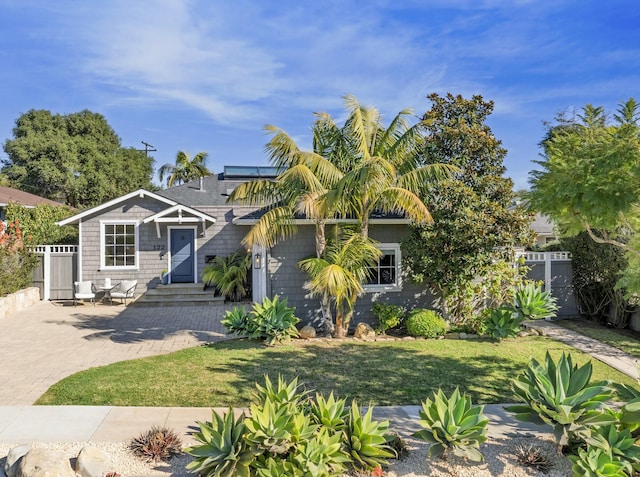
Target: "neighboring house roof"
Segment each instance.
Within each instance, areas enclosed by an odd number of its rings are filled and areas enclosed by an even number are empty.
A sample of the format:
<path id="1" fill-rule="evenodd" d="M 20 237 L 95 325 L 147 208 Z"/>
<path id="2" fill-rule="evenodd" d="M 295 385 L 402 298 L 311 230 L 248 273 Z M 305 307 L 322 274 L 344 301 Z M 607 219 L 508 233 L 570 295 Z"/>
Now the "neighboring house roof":
<path id="1" fill-rule="evenodd" d="M 547 217 L 539 213 L 536 213 L 534 220 L 531 224 L 531 228 L 537 235 L 544 236 L 556 236 L 555 226 Z"/>
<path id="2" fill-rule="evenodd" d="M 34 207 L 40 204 L 46 204 L 60 206 L 64 204 L 23 191 L 9 187 L 0 187 L 0 206 L 5 206 L 11 203 L 13 203 L 27 207 Z"/>
<path id="3" fill-rule="evenodd" d="M 137 196 L 141 197 L 150 197 L 165 203 L 170 206 L 177 205 L 176 202 L 152 192 L 147 191 L 143 189 L 138 190 L 130 193 L 107 202 L 95 207 L 86 210 L 73 216 L 56 223 L 61 226 L 79 223 L 83 218 L 94 214 L 102 210 L 112 207 Z"/>

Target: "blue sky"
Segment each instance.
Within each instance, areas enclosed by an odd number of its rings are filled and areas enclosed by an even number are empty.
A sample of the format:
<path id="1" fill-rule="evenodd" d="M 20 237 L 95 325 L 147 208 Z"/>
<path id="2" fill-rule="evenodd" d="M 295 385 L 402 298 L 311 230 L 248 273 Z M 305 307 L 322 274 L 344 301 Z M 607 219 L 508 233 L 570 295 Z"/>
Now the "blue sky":
<path id="1" fill-rule="evenodd" d="M 536 0 L 331 0 L 327 1 L 263 0 L 102 0 L 0 0 L 0 142 L 9 138 L 16 118 L 30 109 L 47 109 L 56 113 L 71 113 L 86 109 L 103 114 L 126 146 L 142 148 L 142 140 L 155 146 L 156 167 L 174 160 L 178 150 L 210 152 L 208 167 L 217 172 L 225 165 L 266 165 L 264 124 L 270 123 L 285 129 L 304 148 L 310 148 L 309 131 L 314 111 L 326 111 L 339 120 L 343 119 L 342 95 L 355 94 L 361 103 L 377 106 L 388 121 L 401 109 L 410 107 L 419 115 L 429 109 L 428 93 L 478 94 L 495 101 L 495 111 L 488 124 L 509 151 L 505 164 L 518 189 L 527 186 L 527 176 L 539 154 L 538 143 L 544 133 L 543 120 L 552 120 L 558 111 L 577 109 L 588 103 L 605 106 L 611 112 L 628 97 L 640 98 L 640 1 Z"/>

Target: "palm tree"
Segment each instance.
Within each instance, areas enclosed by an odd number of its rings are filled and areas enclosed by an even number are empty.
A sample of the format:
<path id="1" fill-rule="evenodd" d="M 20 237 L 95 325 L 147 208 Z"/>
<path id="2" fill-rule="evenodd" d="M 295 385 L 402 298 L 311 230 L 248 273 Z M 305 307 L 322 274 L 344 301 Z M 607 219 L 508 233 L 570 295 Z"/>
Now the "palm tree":
<path id="1" fill-rule="evenodd" d="M 199 152 L 191 159 L 187 153 L 183 151 L 178 151 L 175 164 L 166 163 L 159 170 L 159 178 L 161 182 L 167 177 L 167 187 L 171 187 L 177 185 L 207 176 L 212 175 L 212 172 L 205 165 L 208 154 L 207 152 Z"/>
<path id="2" fill-rule="evenodd" d="M 370 217 L 376 211 L 383 213 L 401 214 L 418 223 L 432 223 L 432 218 L 427 208 L 419 197 L 427 188 L 448 177 L 459 169 L 453 166 L 442 164 L 419 166 L 419 160 L 424 143 L 423 126 L 421 121 L 410 127 L 407 117 L 413 114 L 407 109 L 399 112 L 386 129 L 382 124 L 380 114 L 377 108 L 362 106 L 354 96 L 348 95 L 345 99 L 345 104 L 349 112 L 349 116 L 342 130 L 345 143 L 349 145 L 348 155 L 352 164 L 351 168 L 327 195 L 327 202 L 329 206 L 339 210 L 343 216 L 357 218 L 361 234 L 368 238 Z"/>
<path id="3" fill-rule="evenodd" d="M 380 251 L 372 240 L 359 233 L 336 227 L 337 238 L 331 242 L 321 257 L 313 257 L 300 261 L 298 266 L 309 274 L 310 280 L 304 284 L 312 296 L 331 297 L 335 305 L 336 311 L 336 323 L 332 333 L 337 338 L 344 337 L 349 327 L 357 297 L 364 292 L 363 282 L 367 279 L 370 267 L 374 266 L 381 255 Z"/>

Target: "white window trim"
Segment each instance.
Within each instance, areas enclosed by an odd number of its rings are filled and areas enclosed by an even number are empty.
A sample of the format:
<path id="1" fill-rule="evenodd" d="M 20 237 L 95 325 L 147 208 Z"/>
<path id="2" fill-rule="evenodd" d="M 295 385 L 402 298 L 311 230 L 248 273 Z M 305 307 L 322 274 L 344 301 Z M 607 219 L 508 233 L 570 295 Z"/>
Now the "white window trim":
<path id="1" fill-rule="evenodd" d="M 193 230 L 193 258 L 194 262 L 193 267 L 194 279 L 193 283 L 199 283 L 198 264 L 198 239 L 197 226 L 167 226 L 167 246 L 168 250 L 167 257 L 168 262 L 167 266 L 167 270 L 171 271 L 172 256 L 171 255 L 171 231 L 179 229 Z M 171 278 L 171 274 L 169 274 L 169 279 Z"/>
<path id="2" fill-rule="evenodd" d="M 366 293 L 387 292 L 399 292 L 402 290 L 401 261 L 401 247 L 399 243 L 380 243 L 376 247 L 381 250 L 393 250 L 395 254 L 395 265 L 396 279 L 395 284 L 380 285 L 364 284 L 363 287 Z"/>
<path id="3" fill-rule="evenodd" d="M 139 239 L 139 221 L 135 220 L 100 220 L 100 270 L 139 270 L 139 250 L 140 246 Z M 105 266 L 105 256 L 104 252 L 105 244 L 105 225 L 130 225 L 134 224 L 135 240 L 135 266 Z"/>

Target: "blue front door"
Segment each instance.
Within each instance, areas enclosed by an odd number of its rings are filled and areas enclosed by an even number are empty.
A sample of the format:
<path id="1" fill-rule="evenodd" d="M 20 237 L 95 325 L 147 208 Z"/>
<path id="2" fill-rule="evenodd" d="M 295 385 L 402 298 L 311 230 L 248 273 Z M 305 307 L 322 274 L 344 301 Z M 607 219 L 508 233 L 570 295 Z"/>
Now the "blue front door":
<path id="1" fill-rule="evenodd" d="M 171 272 L 171 283 L 194 283 L 194 238 L 195 234 L 193 229 L 171 229 L 170 234 Z"/>

